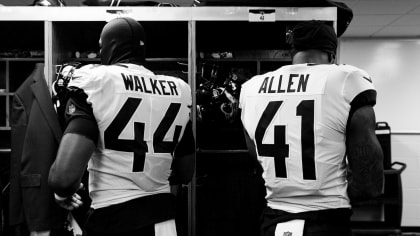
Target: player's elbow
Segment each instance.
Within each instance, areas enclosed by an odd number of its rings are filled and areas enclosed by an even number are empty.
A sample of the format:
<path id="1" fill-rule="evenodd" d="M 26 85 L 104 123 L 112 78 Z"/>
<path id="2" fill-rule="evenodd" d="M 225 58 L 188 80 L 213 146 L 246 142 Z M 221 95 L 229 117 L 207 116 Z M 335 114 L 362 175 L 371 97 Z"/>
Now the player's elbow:
<path id="1" fill-rule="evenodd" d="M 195 156 L 192 152 L 192 154 L 185 155 L 182 159 L 175 160 L 172 167 L 173 167 L 172 173 L 169 180 L 171 184 L 187 184 L 192 180 L 195 170 Z"/>
<path id="2" fill-rule="evenodd" d="M 349 195 L 352 201 L 366 200 L 380 196 L 383 192 L 384 180 L 383 157 L 383 152 L 376 138 L 372 136 L 366 136 L 367 138 L 363 139 L 363 143 L 357 143 L 349 145 L 348 154 L 350 173 L 348 177 L 349 183 Z"/>
<path id="3" fill-rule="evenodd" d="M 169 179 L 171 185 L 183 184 L 187 184 L 192 180 L 194 173 L 193 169 L 189 169 L 191 170 L 177 171 L 173 171 L 172 174 Z"/>
<path id="4" fill-rule="evenodd" d="M 50 170 L 48 178 L 48 183 L 49 187 L 53 190 L 54 193 L 56 193 L 61 196 L 67 196 L 73 194 L 75 189 L 78 185 L 77 180 L 72 180 L 69 176 L 64 173 L 57 171 L 53 166 Z"/>
<path id="5" fill-rule="evenodd" d="M 171 185 L 188 184 L 191 180 L 193 178 L 189 178 L 185 176 L 176 175 L 172 175 L 169 180 L 170 184 Z"/>
<path id="6" fill-rule="evenodd" d="M 362 192 L 365 197 L 365 198 L 370 199 L 378 197 L 383 194 L 383 185 L 384 181 L 383 180 L 383 176 L 376 176 L 378 177 L 371 181 L 372 184 L 368 184 L 367 186 L 364 186 L 365 188 L 364 192 L 363 190 Z"/>
<path id="7" fill-rule="evenodd" d="M 379 184 L 375 185 L 375 186 L 372 190 L 370 196 L 370 198 L 374 198 L 378 197 L 382 195 L 384 190 L 384 184 L 383 177 L 380 177 L 382 178 L 378 181 L 376 182 Z"/>
<path id="8" fill-rule="evenodd" d="M 376 171 L 372 172 L 370 176 L 363 176 L 362 178 L 355 176 L 352 177 L 349 182 L 348 191 L 351 202 L 356 202 L 368 200 L 381 196 L 383 194 L 384 186 L 384 177 L 383 172 L 380 167 Z"/>
<path id="9" fill-rule="evenodd" d="M 355 189 L 353 186 L 350 186 L 348 192 L 350 200 L 353 203 L 357 202 L 370 200 L 378 197 L 381 196 L 382 192 L 382 187 L 377 187 L 363 188 L 365 189 L 359 188 Z"/>

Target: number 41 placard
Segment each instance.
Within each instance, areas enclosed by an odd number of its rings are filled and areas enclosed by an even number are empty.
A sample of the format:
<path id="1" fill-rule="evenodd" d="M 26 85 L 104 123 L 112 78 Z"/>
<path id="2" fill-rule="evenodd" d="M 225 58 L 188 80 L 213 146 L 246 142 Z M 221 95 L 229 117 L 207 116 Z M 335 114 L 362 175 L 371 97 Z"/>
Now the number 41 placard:
<path id="1" fill-rule="evenodd" d="M 276 14 L 275 9 L 250 9 L 249 12 L 249 21 L 252 22 L 275 22 L 276 19 L 275 18 Z"/>

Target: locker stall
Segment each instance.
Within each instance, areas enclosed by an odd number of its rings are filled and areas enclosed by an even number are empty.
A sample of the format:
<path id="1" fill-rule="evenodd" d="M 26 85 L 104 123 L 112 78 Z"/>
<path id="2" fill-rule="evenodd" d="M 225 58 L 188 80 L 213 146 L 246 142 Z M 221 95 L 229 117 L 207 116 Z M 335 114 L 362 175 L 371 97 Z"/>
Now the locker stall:
<path id="1" fill-rule="evenodd" d="M 3 30 L 0 41 L 4 48 L 0 52 L 0 153 L 2 172 L 1 180 L 3 213 L 6 214 L 10 210 L 3 199 L 7 197 L 8 190 L 7 167 L 10 156 L 10 108 L 14 92 L 32 71 L 36 63 L 45 63 L 45 79 L 50 87 L 56 76 L 57 66 L 70 62 L 79 62 L 83 64 L 100 63 L 98 56 L 98 42 L 100 31 L 107 20 L 121 16 L 130 16 L 142 23 L 147 34 L 146 67 L 158 73 L 177 76 L 188 82 L 192 88 L 193 100 L 193 126 L 196 139 L 196 175 L 190 184 L 182 187 L 178 193 L 178 203 L 181 210 L 177 219 L 180 223 L 179 235 L 258 235 L 258 217 L 264 205 L 265 191 L 258 166 L 254 161 L 249 159 L 237 108 L 240 84 L 253 76 L 291 63 L 289 46 L 284 42 L 287 28 L 299 21 L 305 21 L 314 19 L 328 21 L 337 29 L 337 7 L 207 7 L 203 7 L 66 7 L 56 8 L 6 7 L 0 8 L 0 26 Z M 2 231 L 7 236 L 7 218 L 3 214 Z M 391 183 L 399 183 L 398 179 L 393 179 L 397 170 L 388 172 Z M 402 199 L 398 197 L 389 204 L 397 204 Z"/>

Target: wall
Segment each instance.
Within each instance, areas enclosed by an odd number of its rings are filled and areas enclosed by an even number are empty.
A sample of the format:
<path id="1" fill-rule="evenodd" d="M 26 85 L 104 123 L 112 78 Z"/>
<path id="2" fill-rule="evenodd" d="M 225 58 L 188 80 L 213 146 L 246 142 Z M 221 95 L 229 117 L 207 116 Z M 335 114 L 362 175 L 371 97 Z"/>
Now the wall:
<path id="1" fill-rule="evenodd" d="M 418 172 L 420 165 L 420 108 L 416 102 L 420 100 L 420 95 L 419 91 L 420 85 L 420 40 L 408 39 L 355 39 L 345 38 L 340 40 L 339 58 L 341 63 L 353 65 L 365 70 L 371 75 L 378 93 L 378 100 L 375 109 L 377 121 L 384 121 L 388 122 L 391 128 L 391 149 L 392 161 L 399 161 L 407 164 L 407 169 L 402 173 L 403 195 L 403 209 L 402 226 L 409 227 L 420 227 L 420 180 L 420 172 Z"/>

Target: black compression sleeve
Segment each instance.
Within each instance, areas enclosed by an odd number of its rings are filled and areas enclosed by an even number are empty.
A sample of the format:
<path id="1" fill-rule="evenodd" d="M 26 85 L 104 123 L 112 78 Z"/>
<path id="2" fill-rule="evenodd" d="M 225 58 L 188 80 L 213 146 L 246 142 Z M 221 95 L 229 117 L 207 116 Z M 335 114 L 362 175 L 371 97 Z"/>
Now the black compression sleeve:
<path id="1" fill-rule="evenodd" d="M 375 90 L 369 89 L 371 90 L 366 90 L 362 92 L 355 97 L 350 104 L 351 106 L 347 123 L 349 126 L 351 118 L 355 111 L 359 108 L 367 105 L 374 106 L 376 103 L 377 92 Z"/>
<path id="2" fill-rule="evenodd" d="M 374 106 L 376 104 L 376 100 L 377 94 L 375 90 L 369 89 L 371 90 L 366 90 L 356 96 L 350 104 L 352 110 L 356 110 L 358 108 L 363 106 L 368 105 Z"/>
<path id="3" fill-rule="evenodd" d="M 90 139 L 96 143 L 98 139 L 99 133 L 99 129 L 95 119 L 91 105 L 86 102 L 87 95 L 81 89 L 77 89 L 71 91 L 69 95 L 69 99 L 66 105 L 65 118 L 66 124 L 66 128 L 64 133 L 74 133 L 82 135 Z"/>

